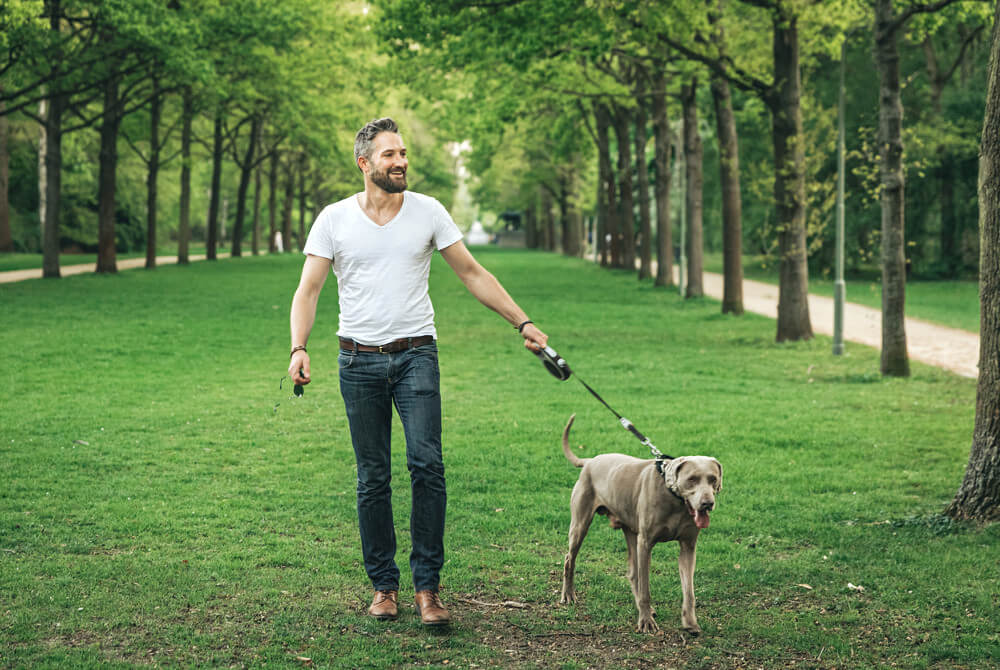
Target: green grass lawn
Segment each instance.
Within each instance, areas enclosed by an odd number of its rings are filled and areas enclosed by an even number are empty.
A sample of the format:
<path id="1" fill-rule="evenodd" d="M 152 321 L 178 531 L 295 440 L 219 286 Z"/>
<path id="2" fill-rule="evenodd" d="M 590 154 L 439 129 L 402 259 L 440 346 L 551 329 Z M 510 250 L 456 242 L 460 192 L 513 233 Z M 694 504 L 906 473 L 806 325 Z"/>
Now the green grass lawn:
<path id="1" fill-rule="evenodd" d="M 43 255 L 39 254 L 0 252 L 0 272 L 41 268 L 43 264 Z M 64 253 L 60 255 L 60 266 L 82 264 L 96 264 L 97 253 L 86 253 L 70 254 Z M 145 258 L 145 251 L 134 251 L 136 252 L 119 253 L 116 257 L 120 260 L 130 258 Z M 158 250 L 159 255 L 177 256 L 177 246 L 174 242 L 171 246 L 163 247 Z M 189 250 L 189 255 L 205 254 L 205 246 L 201 245 L 192 245 Z M 226 246 L 219 250 L 224 251 Z"/>
<path id="2" fill-rule="evenodd" d="M 979 300 L 978 283 L 974 281 L 943 281 L 913 280 L 907 284 L 907 316 L 913 317 L 972 332 L 979 333 Z M 846 288 L 847 300 L 881 310 L 881 287 L 877 274 L 868 273 L 868 275 L 848 278 Z M 778 284 L 777 266 L 764 264 L 758 257 L 747 256 L 744 260 L 744 271 L 746 279 Z M 0 253 L 0 271 L 41 268 L 43 256 L 36 254 Z M 832 280 L 820 277 L 812 277 L 808 286 L 811 293 L 832 297 L 834 290 Z M 62 264 L 96 263 L 96 254 L 61 255 Z M 722 254 L 706 254 L 706 271 L 722 273 Z M 205 254 L 204 245 L 191 248 L 191 254 Z M 161 254 L 176 255 L 176 246 L 162 249 Z M 137 252 L 118 256 L 122 258 L 143 257 L 144 253 Z"/>
<path id="3" fill-rule="evenodd" d="M 701 536 L 695 585 L 703 637 L 682 634 L 675 544 L 660 544 L 653 552 L 651 587 L 661 635 L 637 635 L 622 537 L 598 517 L 578 559 L 578 605 L 558 605 L 571 488 L 578 473 L 562 456 L 558 438 L 569 414 L 578 413 L 571 440 L 583 456 L 612 451 L 648 455 L 574 379 L 560 383 L 547 374 L 509 326 L 469 295 L 439 257 L 432 266 L 431 284 L 439 328 L 449 509 L 442 595 L 456 620 L 447 632 L 427 631 L 413 612 L 407 560 L 409 491 L 400 430 L 394 431 L 394 497 L 403 585 L 401 620 L 383 624 L 364 616 L 370 597 L 356 528 L 354 462 L 336 376 L 336 291 L 329 281 L 310 344 L 314 380 L 301 400 L 277 387 L 288 359 L 288 308 L 302 264 L 298 255 L 234 259 L 106 276 L 86 275 L 2 285 L 0 436 L 0 667 L 394 667 L 996 668 L 1000 652 L 1000 528 L 952 524 L 939 515 L 959 486 L 971 442 L 976 382 L 913 362 L 913 378 L 882 380 L 876 351 L 859 347 L 833 358 L 829 338 L 775 345 L 773 321 L 753 315 L 724 317 L 713 300 L 686 301 L 625 274 L 550 254 L 481 249 L 477 253 L 548 335 L 572 368 L 667 453 L 714 455 L 725 465 L 725 481 L 710 527 Z"/>
<path id="4" fill-rule="evenodd" d="M 906 286 L 906 317 L 913 317 L 978 334 L 980 326 L 979 286 L 977 281 L 963 280 L 918 280 L 910 280 Z M 847 301 L 881 310 L 881 281 L 876 271 L 845 279 L 845 291 Z M 778 267 L 774 264 L 763 264 L 759 258 L 748 256 L 744 258 L 744 278 L 778 285 Z M 809 293 L 834 297 L 834 282 L 831 278 L 809 277 Z M 705 271 L 722 273 L 722 254 L 708 254 L 705 259 Z"/>

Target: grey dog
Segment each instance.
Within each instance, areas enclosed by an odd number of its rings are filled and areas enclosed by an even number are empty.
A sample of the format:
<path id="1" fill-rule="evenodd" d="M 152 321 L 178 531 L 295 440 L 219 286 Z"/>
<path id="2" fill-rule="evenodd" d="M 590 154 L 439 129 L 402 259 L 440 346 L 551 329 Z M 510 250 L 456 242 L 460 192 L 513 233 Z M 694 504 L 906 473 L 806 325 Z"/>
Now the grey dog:
<path id="1" fill-rule="evenodd" d="M 722 486 L 722 466 L 714 457 L 688 456 L 658 462 L 614 453 L 583 459 L 572 453 L 568 438 L 576 414 L 570 417 L 563 433 L 562 442 L 564 454 L 571 463 L 582 470 L 572 492 L 568 552 L 565 557 L 561 603 L 576 602 L 574 586 L 575 559 L 596 512 L 608 516 L 612 528 L 622 528 L 628 547 L 628 577 L 638 611 L 638 632 L 654 632 L 658 629 L 650 603 L 649 580 L 651 550 L 656 543 L 677 540 L 680 546 L 678 561 L 683 598 L 681 619 L 683 628 L 694 636 L 701 632 L 696 616 L 693 579 L 696 555 L 696 544 L 700 530 L 709 527 L 709 513 L 715 507 L 715 496 Z"/>

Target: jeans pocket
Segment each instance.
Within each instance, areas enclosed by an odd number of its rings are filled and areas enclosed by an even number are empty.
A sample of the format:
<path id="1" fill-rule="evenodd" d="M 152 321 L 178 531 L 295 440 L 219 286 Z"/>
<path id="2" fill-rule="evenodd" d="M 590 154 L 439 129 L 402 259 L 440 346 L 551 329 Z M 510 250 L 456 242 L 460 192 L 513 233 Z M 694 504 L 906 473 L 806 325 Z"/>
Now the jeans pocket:
<path id="1" fill-rule="evenodd" d="M 341 350 L 338 355 L 338 368 L 342 370 L 346 369 L 351 367 L 357 357 L 355 353 L 347 353 Z"/>
<path id="2" fill-rule="evenodd" d="M 432 357 L 437 358 L 438 354 L 438 348 L 436 342 L 432 342 L 423 346 L 414 347 L 413 351 L 417 353 L 429 355 L 434 356 Z"/>

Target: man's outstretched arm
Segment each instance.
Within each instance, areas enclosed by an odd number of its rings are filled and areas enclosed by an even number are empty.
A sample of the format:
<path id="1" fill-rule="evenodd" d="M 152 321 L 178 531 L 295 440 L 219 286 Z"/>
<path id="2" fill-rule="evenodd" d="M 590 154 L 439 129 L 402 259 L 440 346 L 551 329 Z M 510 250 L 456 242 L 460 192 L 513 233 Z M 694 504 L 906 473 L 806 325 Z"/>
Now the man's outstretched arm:
<path id="1" fill-rule="evenodd" d="M 478 263 L 461 240 L 441 250 L 442 255 L 470 292 L 483 304 L 497 313 L 516 328 L 530 319 L 515 302 L 495 277 Z M 537 328 L 532 322 L 522 328 L 521 333 L 525 340 L 525 346 L 533 351 L 544 347 L 547 342 L 547 335 Z"/>

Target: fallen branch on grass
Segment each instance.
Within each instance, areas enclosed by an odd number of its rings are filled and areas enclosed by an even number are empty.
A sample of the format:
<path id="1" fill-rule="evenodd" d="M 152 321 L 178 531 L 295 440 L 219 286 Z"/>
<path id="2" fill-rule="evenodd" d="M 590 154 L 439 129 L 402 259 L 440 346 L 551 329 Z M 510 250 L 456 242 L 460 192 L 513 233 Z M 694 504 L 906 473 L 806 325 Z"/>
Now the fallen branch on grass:
<path id="1" fill-rule="evenodd" d="M 500 607 L 520 609 L 527 609 L 530 607 L 526 604 L 521 602 L 509 600 L 498 603 L 490 603 L 469 598 L 461 598 L 460 596 L 459 600 L 468 603 L 480 606 L 489 607 Z"/>

